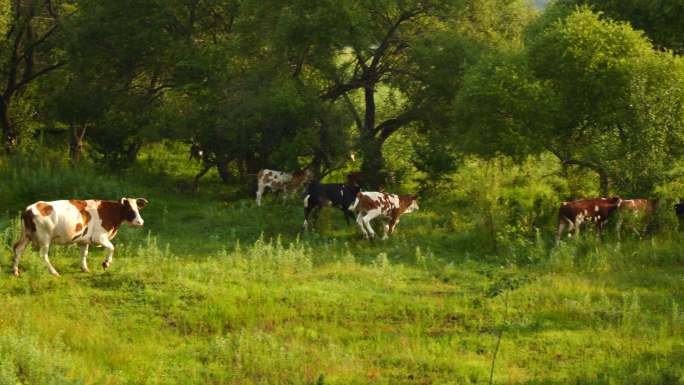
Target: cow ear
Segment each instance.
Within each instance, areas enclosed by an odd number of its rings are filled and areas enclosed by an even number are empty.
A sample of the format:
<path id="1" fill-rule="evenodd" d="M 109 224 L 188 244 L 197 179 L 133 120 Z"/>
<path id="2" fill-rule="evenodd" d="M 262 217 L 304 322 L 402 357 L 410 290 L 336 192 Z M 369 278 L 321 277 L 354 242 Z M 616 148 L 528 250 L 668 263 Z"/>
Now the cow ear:
<path id="1" fill-rule="evenodd" d="M 136 202 L 138 209 L 143 209 L 148 202 L 148 200 L 143 198 L 140 198 L 136 199 Z"/>

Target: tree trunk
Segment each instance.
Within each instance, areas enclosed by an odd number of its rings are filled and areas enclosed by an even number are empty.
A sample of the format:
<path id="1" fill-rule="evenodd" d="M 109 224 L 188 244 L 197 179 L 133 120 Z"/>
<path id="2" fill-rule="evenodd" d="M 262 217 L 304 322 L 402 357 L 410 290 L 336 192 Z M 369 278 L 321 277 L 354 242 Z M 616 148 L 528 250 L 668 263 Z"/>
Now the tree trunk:
<path id="1" fill-rule="evenodd" d="M 373 137 L 367 137 L 362 139 L 363 142 L 361 148 L 363 155 L 363 160 L 361 168 L 361 171 L 365 177 L 365 183 L 371 188 L 376 189 L 383 185 L 385 182 L 382 177 L 382 172 L 384 169 L 384 160 L 382 154 L 382 143 Z"/>
<path id="2" fill-rule="evenodd" d="M 126 159 L 126 164 L 128 165 L 132 165 L 137 159 L 138 154 L 142 146 L 142 141 L 138 139 L 139 140 L 136 140 L 128 146 L 127 150 Z"/>
<path id="3" fill-rule="evenodd" d="M 364 86 L 365 109 L 363 126 L 361 134 L 361 150 L 363 154 L 363 162 L 361 167 L 361 171 L 364 176 L 364 183 L 372 189 L 376 189 L 383 184 L 380 175 L 384 165 L 382 154 L 382 140 L 378 140 L 375 136 L 376 107 L 374 97 L 374 85 L 369 83 Z"/>
<path id="4" fill-rule="evenodd" d="M 81 157 L 83 147 L 83 143 L 86 130 L 86 125 L 84 124 L 79 128 L 75 125 L 71 123 L 70 148 L 70 156 L 71 162 L 75 164 L 79 162 Z"/>
<path id="5" fill-rule="evenodd" d="M 6 153 L 9 154 L 14 152 L 16 148 L 17 144 L 17 134 L 13 126 L 9 116 L 9 100 L 3 99 L 5 98 L 0 98 L 0 123 L 2 126 L 2 135 L 3 145 Z"/>
<path id="6" fill-rule="evenodd" d="M 610 180 L 607 171 L 600 166 L 594 163 L 575 159 L 567 159 L 562 161 L 564 165 L 576 165 L 587 168 L 597 173 L 599 177 L 599 183 L 600 193 L 602 197 L 608 197 L 609 192 L 610 188 Z"/>

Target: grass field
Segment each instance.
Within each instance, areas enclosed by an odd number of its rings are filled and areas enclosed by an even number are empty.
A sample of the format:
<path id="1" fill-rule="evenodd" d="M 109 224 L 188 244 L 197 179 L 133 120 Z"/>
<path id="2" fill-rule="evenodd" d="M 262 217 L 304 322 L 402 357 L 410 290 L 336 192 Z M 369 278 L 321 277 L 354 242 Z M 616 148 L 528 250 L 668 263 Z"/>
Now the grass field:
<path id="1" fill-rule="evenodd" d="M 516 245 L 501 239 L 495 248 L 474 241 L 454 225 L 451 211 L 433 201 L 422 202 L 420 211 L 403 218 L 396 236 L 385 242 L 362 242 L 355 226 L 346 226 L 339 211 L 325 212 L 317 233 L 299 235 L 303 211 L 300 200 L 283 201 L 270 195 L 259 210 L 251 199 L 226 200 L 218 187 L 206 187 L 201 194 L 189 195 L 175 190 L 173 178 L 145 175 L 104 178 L 93 172 L 43 169 L 28 171 L 27 166 L 5 164 L 0 172 L 7 184 L 0 188 L 0 210 L 6 213 L 0 221 L 0 384 L 488 384 L 493 363 L 493 384 L 684 384 L 684 253 L 678 233 L 664 233 L 645 240 L 598 243 L 592 236 L 551 248 L 552 227 L 541 228 L 538 236 Z M 24 254 L 21 278 L 10 276 L 11 245 L 18 232 L 17 211 L 40 196 L 45 200 L 61 198 L 66 194 L 87 197 L 145 196 L 150 202 L 143 212 L 145 229 L 124 228 L 115 239 L 114 263 L 107 272 L 80 273 L 77 247 L 56 247 L 51 250 L 52 262 L 63 276 L 51 277 L 35 251 Z M 90 257 L 91 268 L 98 266 L 103 257 L 102 249 L 94 249 Z"/>

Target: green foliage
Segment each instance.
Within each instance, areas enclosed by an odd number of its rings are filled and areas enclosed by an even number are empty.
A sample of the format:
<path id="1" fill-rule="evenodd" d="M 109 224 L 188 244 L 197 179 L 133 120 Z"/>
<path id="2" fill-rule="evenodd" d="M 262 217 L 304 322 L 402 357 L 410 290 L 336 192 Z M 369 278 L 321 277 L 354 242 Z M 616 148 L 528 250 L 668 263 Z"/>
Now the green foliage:
<path id="1" fill-rule="evenodd" d="M 6 32 L 10 23 L 10 13 L 11 15 L 10 6 L 10 0 L 0 0 L 0 35 L 4 35 Z"/>
<path id="2" fill-rule="evenodd" d="M 69 360 L 62 341 L 56 340 L 47 347 L 40 344 L 37 338 L 29 334 L 18 334 L 13 330 L 2 330 L 0 334 L 0 384 L 12 385 L 17 384 L 40 384 L 53 385 L 82 383 L 81 381 L 72 379 L 67 376 L 67 370 L 75 365 L 74 361 Z"/>
<path id="3" fill-rule="evenodd" d="M 544 151 L 552 152 L 564 163 L 588 167 L 611 181 L 616 192 L 630 194 L 646 194 L 664 181 L 670 164 L 680 155 L 684 97 L 684 65 L 681 60 L 667 53 L 655 51 L 641 33 L 633 30 L 626 24 L 601 19 L 586 8 L 578 8 L 564 17 L 548 23 L 537 31 L 526 50 L 509 55 L 499 54 L 482 60 L 468 71 L 463 90 L 456 99 L 456 112 L 470 140 L 464 147 L 486 155 L 499 152 L 517 156 Z M 560 14 L 552 7 L 550 12 L 554 15 Z"/>
<path id="4" fill-rule="evenodd" d="M 613 19 L 627 21 L 636 29 L 643 30 L 658 48 L 671 50 L 680 55 L 684 52 L 684 29 L 681 20 L 684 15 L 684 2 L 676 0 L 562 0 L 558 2 L 564 5 L 577 5 L 582 4 L 591 6 L 593 10 L 603 12 L 605 16 Z"/>

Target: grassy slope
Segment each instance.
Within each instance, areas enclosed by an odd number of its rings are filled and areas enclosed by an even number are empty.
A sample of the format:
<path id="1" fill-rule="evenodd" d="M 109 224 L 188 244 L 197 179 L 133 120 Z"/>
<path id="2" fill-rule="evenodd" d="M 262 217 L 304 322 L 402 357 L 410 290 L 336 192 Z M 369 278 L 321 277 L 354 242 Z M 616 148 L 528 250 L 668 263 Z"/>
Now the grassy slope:
<path id="1" fill-rule="evenodd" d="M 589 240 L 550 250 L 541 244 L 530 250 L 536 263 L 521 266 L 507 265 L 504 258 L 463 249 L 459 236 L 440 220 L 444 210 L 425 203 L 421 212 L 407 216 L 399 225 L 397 236 L 386 242 L 360 242 L 354 227 L 345 227 L 339 212 L 324 213 L 320 233 L 297 237 L 302 213 L 299 201 L 268 200 L 260 210 L 247 200 L 227 202 L 210 193 L 193 197 L 173 192 L 173 181 L 157 178 L 153 186 L 145 182 L 150 176 L 97 180 L 60 171 L 58 183 L 48 171 L 33 187 L 20 177 L 3 174 L 13 187 L 2 190 L 2 209 L 9 213 L 0 223 L 0 384 L 74 384 L 201 384 L 309 384 L 487 383 L 497 335 L 503 331 L 494 377 L 494 383 L 618 383 L 667 384 L 684 382 L 684 267 L 679 238 L 599 246 Z M 125 190 L 151 199 L 144 213 L 146 230 L 124 229 L 115 240 L 116 252 L 109 272 L 79 273 L 77 248 L 53 248 L 52 261 L 63 277 L 51 278 L 35 252 L 25 254 L 21 279 L 9 276 L 10 247 L 17 230 L 14 214 L 38 189 L 57 195 L 76 190 L 80 196 L 115 196 Z M 104 255 L 98 248 L 91 253 L 90 266 L 98 267 Z M 74 188 L 73 181 L 91 179 L 93 186 Z"/>

